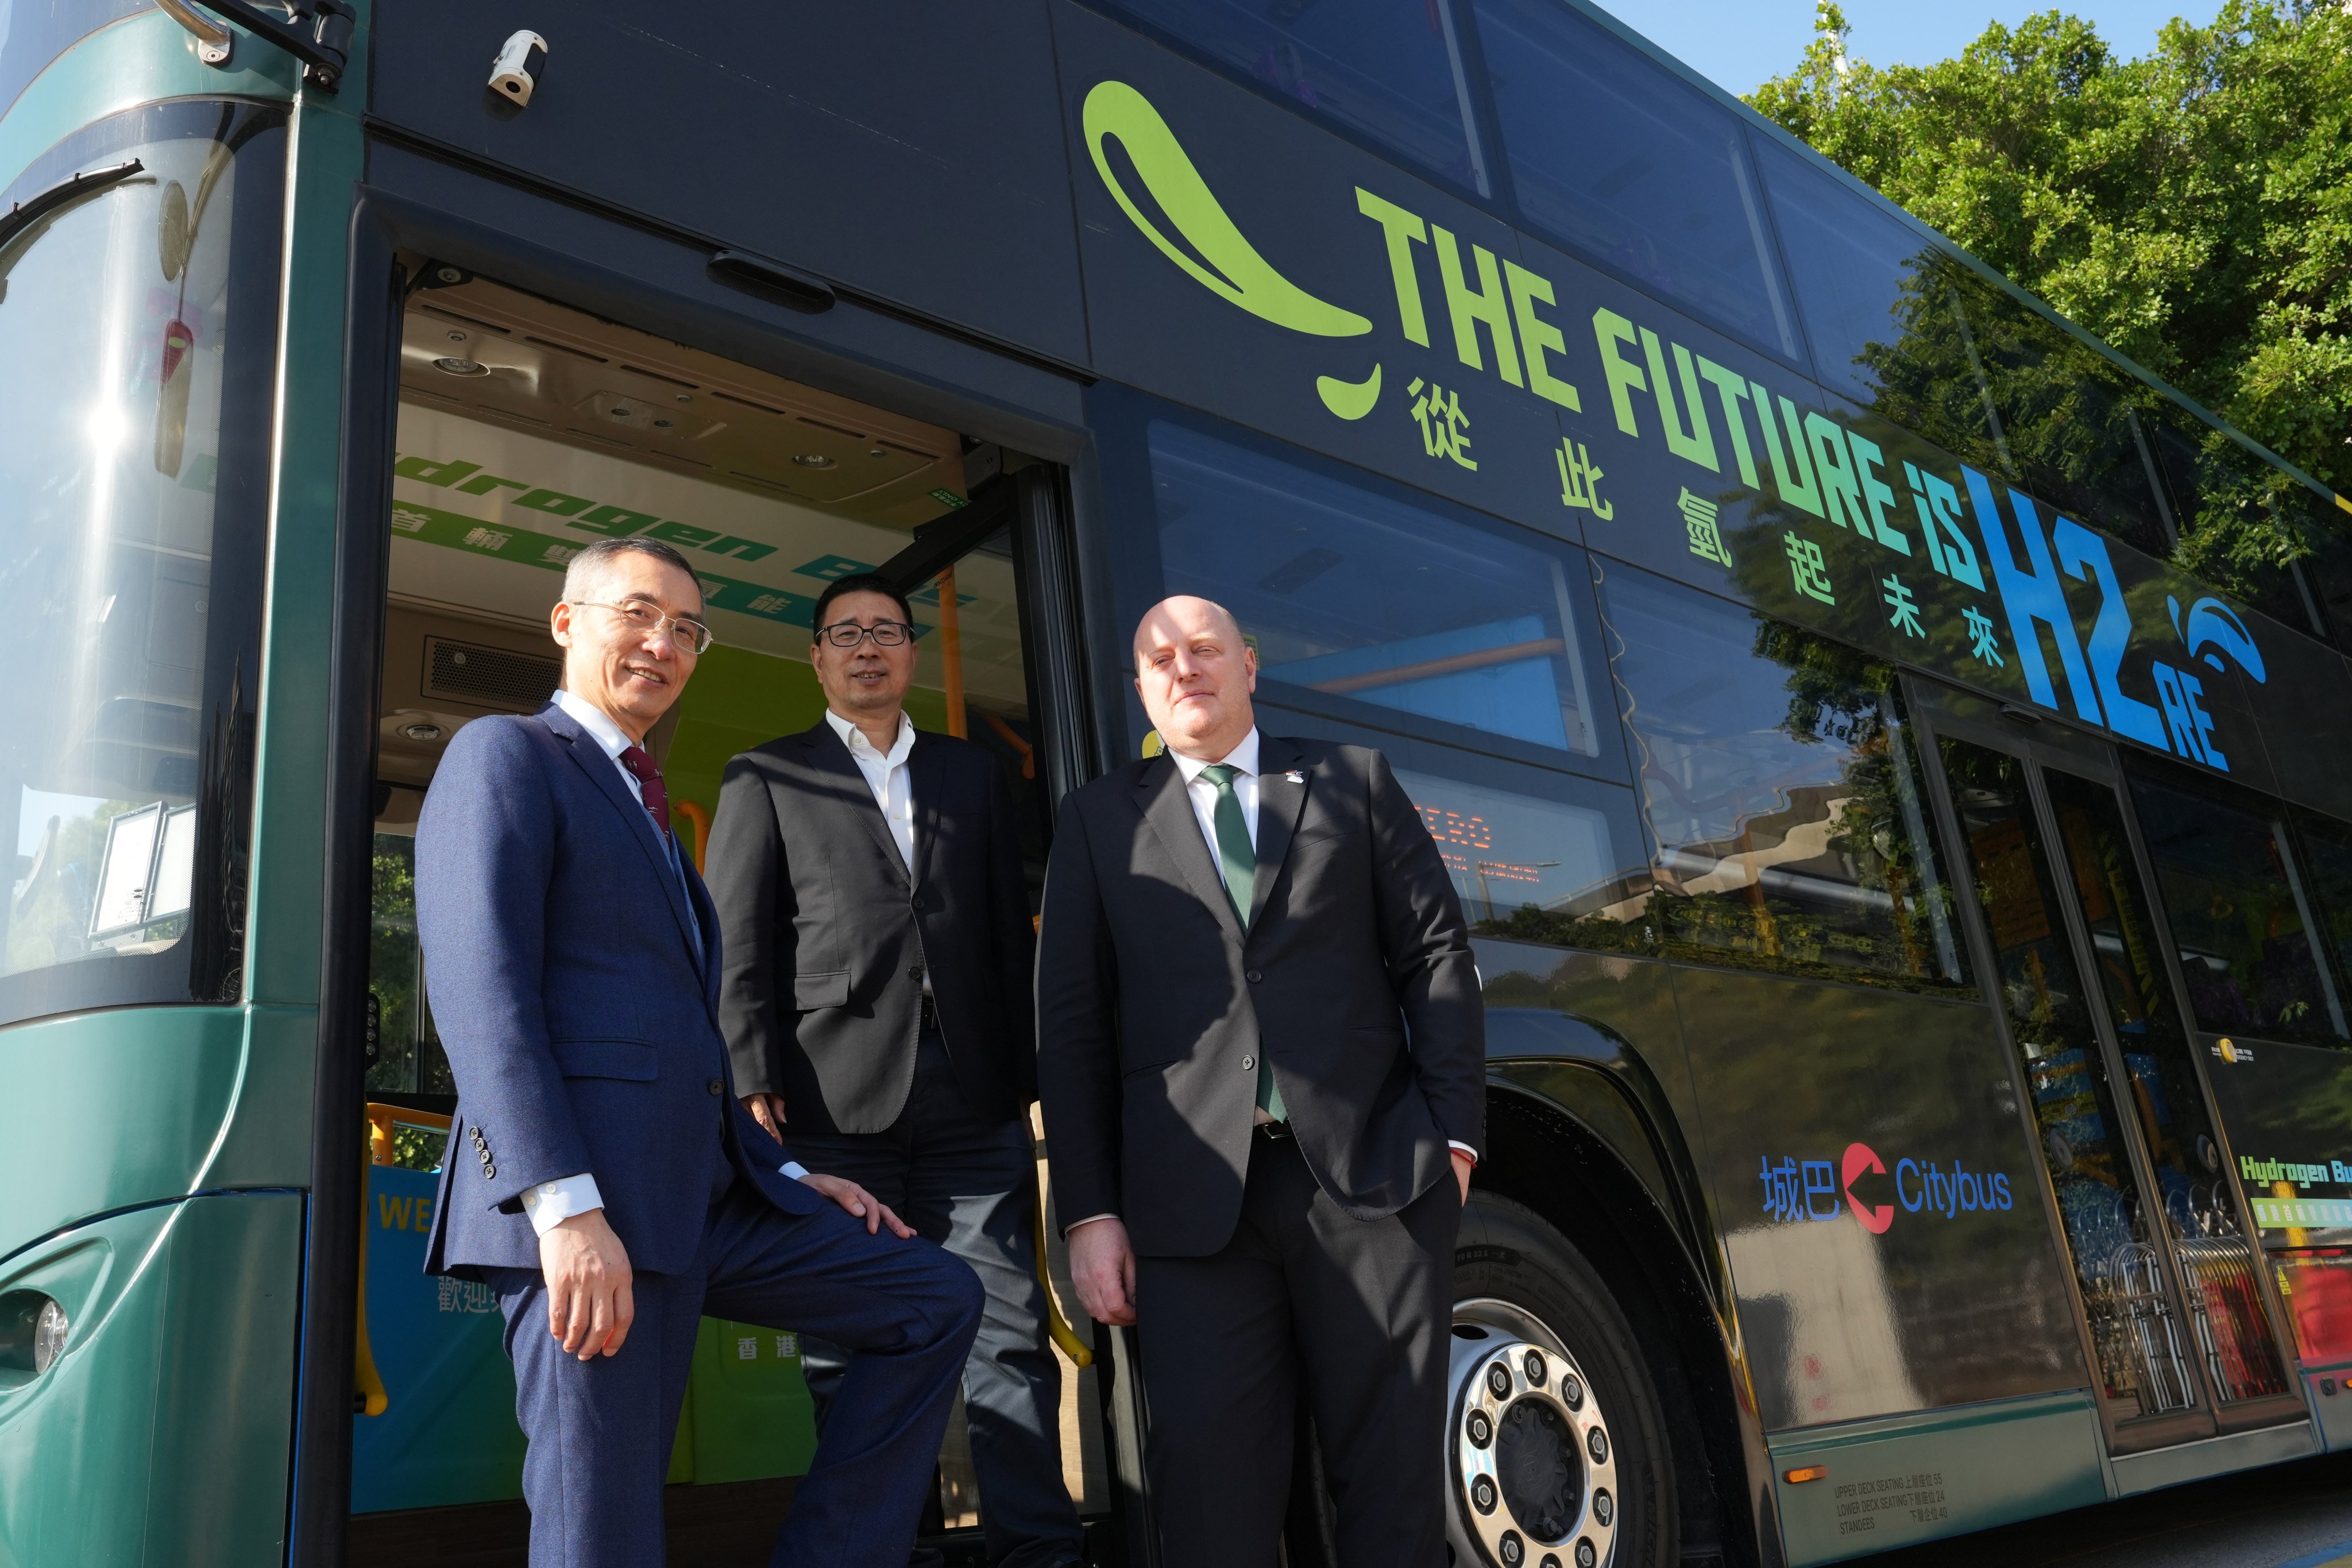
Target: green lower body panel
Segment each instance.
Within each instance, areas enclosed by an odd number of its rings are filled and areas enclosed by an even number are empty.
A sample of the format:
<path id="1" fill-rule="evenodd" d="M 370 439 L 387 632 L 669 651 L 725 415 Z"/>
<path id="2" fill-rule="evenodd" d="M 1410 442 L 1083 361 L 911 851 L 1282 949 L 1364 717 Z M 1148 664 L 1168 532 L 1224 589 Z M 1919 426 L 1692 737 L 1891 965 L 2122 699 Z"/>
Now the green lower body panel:
<path id="1" fill-rule="evenodd" d="M 204 1196 L 114 1215 L 53 1237 L 0 1265 L 0 1294 L 37 1289 L 65 1308 L 71 1324 L 65 1352 L 43 1375 L 0 1370 L 0 1563 L 9 1568 L 247 1568 L 284 1559 L 304 1203 L 295 1193 Z"/>
<path id="2" fill-rule="evenodd" d="M 1787 1561 L 1796 1568 L 1870 1553 L 2105 1500 L 2098 1419 L 2087 1392 L 2071 1392 L 1780 1434 L 1768 1437 Z"/>

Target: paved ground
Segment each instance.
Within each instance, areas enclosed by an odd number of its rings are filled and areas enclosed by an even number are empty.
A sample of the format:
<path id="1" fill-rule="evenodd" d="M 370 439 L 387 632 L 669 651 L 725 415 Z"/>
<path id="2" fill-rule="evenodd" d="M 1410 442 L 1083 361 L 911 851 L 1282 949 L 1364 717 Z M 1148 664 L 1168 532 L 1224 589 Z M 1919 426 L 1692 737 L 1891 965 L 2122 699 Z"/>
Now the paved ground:
<path id="1" fill-rule="evenodd" d="M 1877 1568 L 2352 1568 L 2352 1451 L 2193 1484 L 2090 1509 L 1863 1560 Z"/>

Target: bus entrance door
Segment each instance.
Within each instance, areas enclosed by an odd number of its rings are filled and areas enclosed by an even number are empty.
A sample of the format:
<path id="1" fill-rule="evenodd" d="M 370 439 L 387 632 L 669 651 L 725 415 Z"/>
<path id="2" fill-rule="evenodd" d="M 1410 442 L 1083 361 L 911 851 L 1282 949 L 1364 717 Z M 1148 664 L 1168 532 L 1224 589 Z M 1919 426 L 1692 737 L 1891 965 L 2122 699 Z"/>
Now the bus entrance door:
<path id="1" fill-rule="evenodd" d="M 2242 1203 L 2184 1026 L 2179 986 L 2118 786 L 2114 757 L 2105 743 L 2017 721 L 1978 700 L 1937 692 L 1920 705 L 1934 733 L 1969 881 L 1984 972 L 1994 976 L 2019 1068 L 2022 1105 L 2048 1175 L 2112 1452 L 2141 1450 L 2298 1417 Z"/>

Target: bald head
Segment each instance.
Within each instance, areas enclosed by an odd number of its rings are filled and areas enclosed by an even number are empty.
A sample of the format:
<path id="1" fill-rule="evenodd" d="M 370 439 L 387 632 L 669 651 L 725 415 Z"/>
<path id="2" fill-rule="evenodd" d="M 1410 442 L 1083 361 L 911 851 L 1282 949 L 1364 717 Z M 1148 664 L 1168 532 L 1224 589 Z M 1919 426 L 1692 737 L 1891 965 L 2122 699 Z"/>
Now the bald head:
<path id="1" fill-rule="evenodd" d="M 1255 722 L 1252 700 L 1256 674 L 1256 656 L 1244 639 L 1235 618 L 1221 605 L 1203 598 L 1179 595 L 1153 605 L 1138 623 L 1134 641 L 1138 692 L 1155 728 L 1170 750 L 1207 761 L 1220 761 L 1248 734 Z"/>

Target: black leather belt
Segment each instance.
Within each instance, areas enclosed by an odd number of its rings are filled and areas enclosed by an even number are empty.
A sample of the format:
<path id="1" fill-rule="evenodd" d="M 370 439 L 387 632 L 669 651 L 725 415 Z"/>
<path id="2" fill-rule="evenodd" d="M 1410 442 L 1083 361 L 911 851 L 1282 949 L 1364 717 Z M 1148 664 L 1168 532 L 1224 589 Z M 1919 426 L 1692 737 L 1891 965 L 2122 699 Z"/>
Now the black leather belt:
<path id="1" fill-rule="evenodd" d="M 1290 1123 L 1286 1121 L 1255 1123 L 1255 1132 L 1271 1142 L 1294 1141 L 1295 1134 Z"/>
<path id="2" fill-rule="evenodd" d="M 942 1033 L 941 1029 L 935 997 L 928 992 L 921 995 L 919 1013 L 919 1032 L 925 1034 Z"/>

